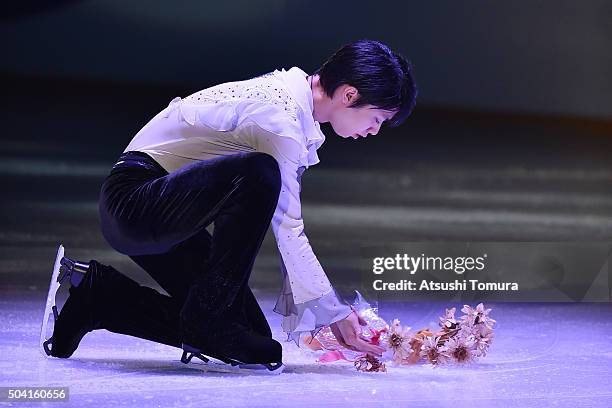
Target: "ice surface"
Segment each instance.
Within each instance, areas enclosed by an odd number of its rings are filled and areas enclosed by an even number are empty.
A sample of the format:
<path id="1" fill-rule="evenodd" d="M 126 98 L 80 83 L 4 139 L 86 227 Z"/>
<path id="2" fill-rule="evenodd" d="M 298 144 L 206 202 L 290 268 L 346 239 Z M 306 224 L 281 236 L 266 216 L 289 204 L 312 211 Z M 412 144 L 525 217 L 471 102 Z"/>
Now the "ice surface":
<path id="1" fill-rule="evenodd" d="M 13 291 L 1 293 L 0 386 L 67 386 L 70 390 L 70 403 L 50 406 L 250 406 L 367 406 L 460 407 L 464 406 L 537 407 L 567 406 L 576 407 L 612 407 L 612 308 L 611 304 L 507 303 L 487 303 L 493 310 L 490 315 L 497 320 L 495 338 L 488 356 L 471 366 L 447 366 L 435 368 L 427 365 L 396 367 L 389 365 L 387 373 L 359 373 L 348 361 L 323 364 L 315 362 L 318 354 L 283 341 L 279 316 L 272 312 L 273 297 L 259 293 L 258 297 L 274 331 L 274 337 L 284 345 L 285 372 L 279 376 L 251 375 L 210 371 L 204 364 L 183 365 L 179 360 L 181 350 L 102 330 L 87 334 L 71 359 L 43 358 L 37 346 L 45 294 L 38 291 Z M 436 326 L 437 318 L 446 306 L 462 306 L 439 303 L 388 303 L 380 305 L 380 314 L 385 318 L 399 317 L 403 323 L 417 329 Z M 22 408 L 28 404 L 14 403 Z"/>

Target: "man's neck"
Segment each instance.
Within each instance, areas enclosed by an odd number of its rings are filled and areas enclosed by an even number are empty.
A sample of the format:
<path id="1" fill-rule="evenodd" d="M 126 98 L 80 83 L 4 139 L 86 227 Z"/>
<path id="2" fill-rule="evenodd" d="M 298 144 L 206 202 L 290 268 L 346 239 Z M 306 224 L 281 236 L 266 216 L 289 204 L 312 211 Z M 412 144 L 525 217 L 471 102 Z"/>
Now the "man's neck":
<path id="1" fill-rule="evenodd" d="M 329 113 L 331 105 L 331 100 L 325 93 L 319 81 L 319 75 L 309 76 L 309 81 L 311 82 L 311 86 L 313 98 L 313 116 L 315 121 L 322 123 L 329 122 Z"/>

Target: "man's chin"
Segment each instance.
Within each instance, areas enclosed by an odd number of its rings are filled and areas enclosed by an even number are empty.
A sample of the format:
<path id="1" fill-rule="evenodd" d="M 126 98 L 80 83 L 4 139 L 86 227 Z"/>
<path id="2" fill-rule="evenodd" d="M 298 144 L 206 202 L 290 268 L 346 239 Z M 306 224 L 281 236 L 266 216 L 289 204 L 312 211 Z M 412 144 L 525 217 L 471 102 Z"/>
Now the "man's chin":
<path id="1" fill-rule="evenodd" d="M 334 127 L 333 123 L 330 122 L 330 124 L 334 132 L 339 136 L 343 138 L 350 138 L 351 136 L 351 135 L 343 131 L 339 131 Z"/>

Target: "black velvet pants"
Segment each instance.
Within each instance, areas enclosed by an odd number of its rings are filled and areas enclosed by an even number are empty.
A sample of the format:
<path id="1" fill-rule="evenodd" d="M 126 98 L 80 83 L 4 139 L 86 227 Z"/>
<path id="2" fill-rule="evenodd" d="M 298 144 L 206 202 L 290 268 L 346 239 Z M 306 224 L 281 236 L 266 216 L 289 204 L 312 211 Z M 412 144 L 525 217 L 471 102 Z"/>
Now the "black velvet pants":
<path id="1" fill-rule="evenodd" d="M 260 152 L 242 153 L 195 162 L 169 174 L 147 154 L 140 152 L 128 152 L 122 154 L 101 187 L 99 202 L 99 213 L 103 235 L 114 249 L 130 257 L 149 274 L 170 296 L 138 284 L 110 266 L 94 261 L 94 268 L 104 290 L 100 295 L 95 327 L 180 347 L 180 315 L 201 316 L 202 321 L 193 323 L 205 325 L 210 313 L 248 320 L 250 326 L 269 332 L 269 326 L 248 284 L 253 264 L 269 225 L 277 203 L 281 184 L 278 164 L 272 156 Z M 204 311 L 182 310 L 187 294 L 195 285 L 206 301 Z M 215 227 L 212 236 L 205 228 L 212 223 Z"/>

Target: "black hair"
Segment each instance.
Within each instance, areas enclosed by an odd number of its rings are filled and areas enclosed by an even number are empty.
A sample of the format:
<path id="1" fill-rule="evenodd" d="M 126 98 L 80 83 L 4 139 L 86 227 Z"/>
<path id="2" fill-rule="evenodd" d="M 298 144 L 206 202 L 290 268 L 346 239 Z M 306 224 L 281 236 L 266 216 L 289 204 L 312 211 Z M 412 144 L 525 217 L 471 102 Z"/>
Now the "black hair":
<path id="1" fill-rule="evenodd" d="M 354 86 L 358 91 L 360 95 L 349 107 L 355 108 L 366 105 L 372 105 L 379 109 L 397 111 L 388 122 L 389 126 L 396 127 L 403 123 L 411 113 L 414 108 L 418 91 L 414 80 L 412 64 L 401 55 L 393 51 L 380 41 L 362 39 L 345 45 L 337 51 L 319 68 L 313 73 L 319 75 L 319 80 L 326 94 L 331 98 L 338 87 L 344 84 Z"/>

